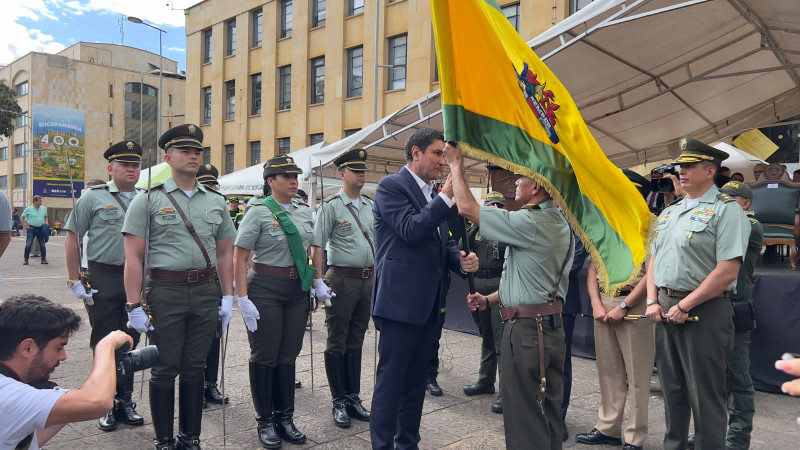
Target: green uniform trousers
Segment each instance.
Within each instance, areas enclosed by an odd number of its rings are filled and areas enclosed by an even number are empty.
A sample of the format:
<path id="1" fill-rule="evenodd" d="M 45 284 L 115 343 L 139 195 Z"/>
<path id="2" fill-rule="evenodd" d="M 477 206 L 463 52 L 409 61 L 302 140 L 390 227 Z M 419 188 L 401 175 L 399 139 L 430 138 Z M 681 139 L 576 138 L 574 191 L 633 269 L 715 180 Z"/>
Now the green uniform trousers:
<path id="1" fill-rule="evenodd" d="M 478 381 L 481 382 L 494 384 L 497 370 L 500 366 L 499 361 L 501 350 L 503 330 L 503 325 L 500 315 L 500 305 L 495 305 L 490 308 L 485 310 L 477 311 L 478 325 L 482 339 L 481 352 L 481 358 Z"/>
<path id="2" fill-rule="evenodd" d="M 365 334 L 369 324 L 373 278 L 371 277 L 365 279 L 352 277 L 336 273 L 329 269 L 326 276 L 336 297 L 331 299 L 332 306 L 325 309 L 326 323 L 328 334 L 326 349 L 328 351 L 341 353 L 361 349 L 363 344 Z"/>
<path id="3" fill-rule="evenodd" d="M 293 364 L 301 350 L 308 312 L 309 293 L 302 291 L 300 279 L 289 279 L 269 276 L 256 273 L 248 284 L 248 296 L 259 312 L 258 328 L 255 332 L 247 332 L 251 351 L 250 362 L 270 367 Z"/>
<path id="4" fill-rule="evenodd" d="M 656 364 L 658 369 L 665 405 L 666 430 L 664 441 L 664 450 L 686 450 L 690 417 L 695 418 L 696 449 L 701 450 L 721 450 L 725 448 L 725 438 L 727 419 L 726 408 L 725 373 L 728 359 L 732 349 L 734 337 L 733 310 L 729 299 L 718 297 L 707 301 L 690 311 L 690 315 L 699 317 L 699 322 L 686 322 L 680 325 L 659 323 L 655 327 Z M 683 297 L 671 297 L 659 292 L 659 301 L 665 312 L 680 301 Z"/>
<path id="5" fill-rule="evenodd" d="M 735 450 L 747 450 L 750 446 L 750 437 L 753 426 L 753 418 L 755 410 L 753 381 L 750 375 L 750 331 L 735 333 L 734 346 L 726 370 L 726 384 L 729 420 L 726 447 Z"/>
<path id="6" fill-rule="evenodd" d="M 180 382 L 202 381 L 208 353 L 217 328 L 219 306 L 221 299 L 221 290 L 216 279 L 193 283 L 149 279 L 146 286 L 146 299 L 153 318 L 152 344 L 157 345 L 159 352 L 159 361 L 152 369 L 152 379 L 155 384 L 162 386 L 173 386 L 175 377 L 180 375 Z"/>
<path id="7" fill-rule="evenodd" d="M 562 391 L 562 378 L 566 347 L 564 331 L 561 325 L 561 315 L 545 317 L 543 321 L 544 358 L 546 383 L 542 411 L 537 400 L 540 384 L 539 351 L 539 341 L 536 321 L 532 318 L 522 318 L 504 323 L 501 355 L 501 393 L 503 400 L 503 415 L 507 449 L 562 449 L 562 417 L 561 413 Z"/>
<path id="8" fill-rule="evenodd" d="M 140 333 L 135 330 L 127 328 L 128 317 L 124 307 L 127 301 L 122 273 L 110 273 L 97 270 L 93 270 L 89 275 L 89 284 L 98 291 L 93 297 L 94 305 L 86 307 L 92 329 L 90 337 L 90 346 L 93 350 L 97 343 L 111 332 L 118 330 L 126 331 L 133 339 L 135 349 L 140 339 Z"/>

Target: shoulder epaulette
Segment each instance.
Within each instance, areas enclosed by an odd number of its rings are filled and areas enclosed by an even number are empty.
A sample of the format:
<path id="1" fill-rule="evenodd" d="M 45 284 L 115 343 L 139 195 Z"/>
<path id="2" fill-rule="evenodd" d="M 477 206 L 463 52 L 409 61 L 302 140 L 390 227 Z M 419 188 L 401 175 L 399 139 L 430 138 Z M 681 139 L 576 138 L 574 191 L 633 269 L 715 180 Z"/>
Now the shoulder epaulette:
<path id="1" fill-rule="evenodd" d="M 666 206 L 672 206 L 676 204 L 682 200 L 683 199 L 682 197 L 678 197 L 673 201 Z"/>
<path id="2" fill-rule="evenodd" d="M 733 202 L 735 201 L 732 197 L 727 194 L 723 193 L 719 193 L 718 195 L 717 193 L 717 197 L 725 203 Z"/>
<path id="3" fill-rule="evenodd" d="M 361 196 L 365 197 L 371 201 L 375 202 L 373 201 L 375 200 L 371 197 L 367 195 L 362 193 Z"/>
<path id="4" fill-rule="evenodd" d="M 755 217 L 755 215 L 754 211 L 745 211 L 745 215 L 749 217 Z"/>
<path id="5" fill-rule="evenodd" d="M 323 201 L 325 203 L 329 202 L 337 198 L 339 198 L 339 193 L 336 193 L 325 198 Z"/>
<path id="6" fill-rule="evenodd" d="M 255 197 L 261 199 L 266 198 L 264 194 L 263 193 L 262 191 L 261 193 L 257 193 Z"/>
<path id="7" fill-rule="evenodd" d="M 225 198 L 225 195 L 221 193 L 220 192 L 213 189 L 207 188 L 206 191 L 208 192 L 212 192 Z"/>
<path id="8" fill-rule="evenodd" d="M 93 190 L 98 189 L 107 189 L 109 188 L 107 183 L 103 183 L 103 184 L 94 185 L 89 187 L 89 189 Z"/>
<path id="9" fill-rule="evenodd" d="M 154 183 L 156 184 L 152 184 L 150 187 L 151 190 L 159 189 L 163 188 L 163 183 Z M 145 191 L 147 191 L 146 187 L 144 190 Z"/>
<path id="10" fill-rule="evenodd" d="M 753 224 L 757 224 L 760 222 L 757 219 L 750 217 L 748 218 L 752 225 Z"/>

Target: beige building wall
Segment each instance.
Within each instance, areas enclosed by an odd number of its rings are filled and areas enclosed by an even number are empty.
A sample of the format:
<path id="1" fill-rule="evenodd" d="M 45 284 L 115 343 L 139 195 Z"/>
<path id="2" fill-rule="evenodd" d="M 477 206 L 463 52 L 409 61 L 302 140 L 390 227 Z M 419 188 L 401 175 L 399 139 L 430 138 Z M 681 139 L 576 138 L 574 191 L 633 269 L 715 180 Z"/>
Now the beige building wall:
<path id="1" fill-rule="evenodd" d="M 204 145 L 210 148 L 210 162 L 226 173 L 224 145 L 234 145 L 233 171 L 250 166 L 250 142 L 261 142 L 260 160 L 255 162 L 262 162 L 278 153 L 277 138 L 291 138 L 291 151 L 309 146 L 309 134 L 323 133 L 325 141 L 334 142 L 345 136 L 345 131 L 359 129 L 373 122 L 373 116 L 382 117 L 439 88 L 434 76 L 435 56 L 429 0 L 378 0 L 380 16 L 376 40 L 376 0 L 365 0 L 364 12 L 348 17 L 348 0 L 327 0 L 326 25 L 311 28 L 312 0 L 293 0 L 292 37 L 280 38 L 281 0 L 206 0 L 186 10 L 187 59 L 187 122 L 201 125 L 204 133 Z M 519 4 L 519 32 L 527 40 L 539 34 L 569 14 L 569 0 L 538 1 L 530 0 L 499 0 L 500 7 Z M 377 113 L 373 110 L 376 42 L 379 64 L 388 64 L 388 38 L 407 33 L 406 87 L 388 91 L 388 69 L 378 68 L 378 100 Z M 363 45 L 362 96 L 347 99 L 347 49 Z M 310 59 L 325 56 L 324 103 L 310 105 Z M 278 111 L 278 68 L 291 63 L 291 109 Z M 251 93 L 251 75 L 261 73 L 261 115 L 250 115 Z M 235 115 L 233 120 L 225 120 L 225 82 L 235 80 Z M 262 46 L 252 47 L 253 24 L 252 13 L 260 9 L 263 15 Z M 236 53 L 226 57 L 226 23 L 236 19 Z M 203 90 L 211 87 L 211 122 L 203 125 Z M 204 63 L 204 32 L 210 28 L 212 34 L 211 63 Z"/>
<path id="2" fill-rule="evenodd" d="M 12 88 L 28 80 L 28 94 L 17 98 L 23 113 L 33 115 L 33 105 L 38 104 L 83 110 L 85 114 L 85 181 L 98 178 L 108 180 L 107 162 L 102 155 L 111 144 L 125 139 L 125 85 L 130 82 L 159 87 L 158 67 L 159 55 L 127 46 L 108 44 L 78 43 L 57 54 L 30 53 L 0 69 L 0 78 Z M 8 158 L 0 161 L 0 176 L 7 176 L 7 187 L 3 188 L 15 208 L 30 204 L 32 195 L 31 152 L 32 121 L 25 126 L 17 127 L 10 139 L 0 138 L 0 148 L 8 147 Z M 185 80 L 166 76 L 177 71 L 177 62 L 164 58 L 165 75 L 163 79 L 163 130 L 184 122 L 185 102 Z M 56 213 L 63 220 L 67 210 L 72 208 L 71 198 L 45 197 L 44 202 L 53 220 Z M 28 158 L 15 156 L 15 144 L 28 143 Z M 27 191 L 21 186 L 15 186 L 15 175 L 27 173 Z M 156 142 L 142 142 L 143 149 L 156 148 Z M 156 74 L 150 74 L 155 68 Z"/>

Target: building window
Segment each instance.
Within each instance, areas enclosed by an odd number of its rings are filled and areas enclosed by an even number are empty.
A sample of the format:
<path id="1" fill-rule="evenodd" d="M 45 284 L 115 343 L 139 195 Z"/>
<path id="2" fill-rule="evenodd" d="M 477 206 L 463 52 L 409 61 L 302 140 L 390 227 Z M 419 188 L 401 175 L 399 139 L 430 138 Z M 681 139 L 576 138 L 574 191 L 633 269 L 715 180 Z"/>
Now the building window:
<path id="1" fill-rule="evenodd" d="M 203 107 L 203 124 L 209 124 L 211 121 L 211 110 L 212 106 L 211 99 L 211 87 L 205 87 L 202 89 Z"/>
<path id="2" fill-rule="evenodd" d="M 109 84 L 109 97 L 113 98 L 113 84 Z"/>
<path id="3" fill-rule="evenodd" d="M 520 4 L 516 3 L 502 7 L 501 10 L 505 16 L 513 26 L 516 31 L 519 31 L 519 24 Z"/>
<path id="4" fill-rule="evenodd" d="M 311 59 L 311 100 L 311 104 L 324 103 L 325 67 L 325 58 L 324 57 L 319 57 Z"/>
<path id="5" fill-rule="evenodd" d="M 212 60 L 212 48 L 213 42 L 212 29 L 208 29 L 204 30 L 203 35 L 203 63 L 210 63 Z"/>
<path id="6" fill-rule="evenodd" d="M 314 145 L 319 143 L 323 141 L 324 139 L 324 134 L 322 133 L 315 133 L 313 134 L 309 134 L 309 145 Z"/>
<path id="7" fill-rule="evenodd" d="M 28 94 L 28 81 L 25 81 L 15 85 L 15 93 L 17 97 L 22 96 Z"/>
<path id="8" fill-rule="evenodd" d="M 363 58 L 363 47 L 360 46 L 347 50 L 347 68 L 348 72 L 347 81 L 347 98 L 362 96 L 362 80 Z"/>
<path id="9" fill-rule="evenodd" d="M 352 15 L 360 14 L 364 12 L 364 0 L 349 0 L 348 12 L 348 16 L 354 16 Z"/>
<path id="10" fill-rule="evenodd" d="M 260 9 L 252 12 L 252 47 L 259 47 L 262 45 L 263 27 L 263 11 L 264 10 Z"/>
<path id="11" fill-rule="evenodd" d="M 251 114 L 256 115 L 261 114 L 261 72 L 256 74 L 252 74 L 250 78 L 251 83 Z"/>
<path id="12" fill-rule="evenodd" d="M 292 0 L 281 0 L 280 15 L 280 38 L 292 37 L 292 20 L 293 22 L 292 13 Z"/>
<path id="13" fill-rule="evenodd" d="M 5 147 L 0 147 L 0 160 L 7 160 L 8 158 L 8 148 L 7 146 Z"/>
<path id="14" fill-rule="evenodd" d="M 355 134 L 361 130 L 362 129 L 359 128 L 355 129 L 349 129 L 344 131 L 345 138 L 352 135 Z"/>
<path id="15" fill-rule="evenodd" d="M 312 0 L 312 28 L 321 26 L 325 25 L 326 21 L 326 0 Z"/>
<path id="16" fill-rule="evenodd" d="M 291 65 L 287 65 L 279 68 L 279 101 L 278 110 L 287 110 L 291 108 Z"/>
<path id="17" fill-rule="evenodd" d="M 15 123 L 15 127 L 18 128 L 22 127 L 27 126 L 28 122 L 28 119 L 27 112 L 23 112 L 21 113 L 16 115 Z"/>
<path id="18" fill-rule="evenodd" d="M 282 137 L 284 138 L 279 138 L 277 139 L 278 155 L 282 155 L 290 153 L 290 138 L 288 137 Z"/>
<path id="19" fill-rule="evenodd" d="M 210 147 L 204 147 L 203 150 L 203 163 L 206 164 L 210 164 L 211 162 L 211 151 Z"/>
<path id="20" fill-rule="evenodd" d="M 249 165 L 252 166 L 260 163 L 261 159 L 261 141 L 254 141 L 250 143 L 250 158 Z"/>
<path id="21" fill-rule="evenodd" d="M 15 157 L 23 157 L 26 155 L 27 151 L 27 143 L 23 143 L 19 144 L 15 144 Z"/>
<path id="22" fill-rule="evenodd" d="M 229 56 L 234 55 L 236 51 L 236 20 L 235 18 L 226 22 L 226 55 Z"/>
<path id="23" fill-rule="evenodd" d="M 593 0 L 570 0 L 570 14 L 573 14 L 583 8 L 589 5 Z"/>
<path id="24" fill-rule="evenodd" d="M 226 97 L 225 106 L 226 104 L 225 120 L 233 120 L 235 116 L 235 80 L 230 80 L 225 83 L 225 99 Z"/>
<path id="25" fill-rule="evenodd" d="M 111 112 L 109 115 L 109 126 L 111 127 L 115 126 L 113 124 L 113 115 Z"/>
<path id="26" fill-rule="evenodd" d="M 8 177 L 6 176 L 0 176 L 0 188 L 7 188 L 8 186 Z"/>
<path id="27" fill-rule="evenodd" d="M 234 144 L 229 144 L 224 146 L 225 151 L 224 156 L 224 165 L 226 174 L 232 173 L 234 170 Z"/>
<path id="28" fill-rule="evenodd" d="M 406 84 L 406 67 L 407 41 L 407 35 L 395 36 L 389 39 L 389 59 L 388 64 L 394 67 L 389 68 L 388 85 L 389 90 L 405 88 Z"/>
<path id="29" fill-rule="evenodd" d="M 14 188 L 18 188 L 26 186 L 26 174 L 15 174 L 14 177 L 15 182 L 14 183 Z"/>

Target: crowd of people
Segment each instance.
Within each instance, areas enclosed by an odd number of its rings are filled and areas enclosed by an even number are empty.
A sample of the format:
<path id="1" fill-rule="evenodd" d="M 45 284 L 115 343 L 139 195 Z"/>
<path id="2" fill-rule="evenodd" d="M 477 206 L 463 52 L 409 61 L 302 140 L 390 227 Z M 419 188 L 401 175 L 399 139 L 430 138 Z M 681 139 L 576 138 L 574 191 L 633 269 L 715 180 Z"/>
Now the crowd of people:
<path id="1" fill-rule="evenodd" d="M 509 212 L 504 194 L 491 191 L 480 206 L 467 186 L 461 149 L 435 129 L 418 129 L 405 142 L 406 166 L 379 182 L 374 200 L 364 194 L 367 151 L 349 150 L 334 161 L 343 188 L 322 200 L 314 215 L 297 187 L 302 169 L 287 154 L 271 158 L 263 165 L 264 192 L 244 201 L 218 193 L 218 169 L 202 162 L 203 134 L 199 127 L 187 123 L 166 131 L 158 141 L 173 175 L 145 190 L 138 189 L 142 149 L 135 141 L 121 141 L 105 150 L 110 181 L 87 188 L 64 225 L 67 284 L 88 312 L 95 363 L 84 388 L 71 391 L 43 383 L 65 355 L 63 347 L 81 321 L 74 312 L 35 295 L 17 296 L 0 304 L 0 408 L 16 418 L 0 421 L 0 444 L 38 449 L 67 422 L 99 417 L 99 429 L 112 432 L 119 423 L 140 427 L 145 421 L 132 399 L 132 379 L 114 383 L 113 354 L 118 347 L 136 348 L 144 332 L 160 352 L 149 379 L 149 399 L 155 449 L 200 449 L 203 407 L 229 402 L 216 383 L 220 357 L 236 301 L 246 328 L 249 346 L 249 382 L 259 444 L 266 448 L 305 443 L 308 437 L 295 425 L 295 367 L 310 311 L 323 306 L 327 336 L 324 357 L 334 425 L 347 429 L 353 420 L 369 422 L 372 448 L 417 448 L 425 392 L 442 395 L 436 379 L 438 349 L 451 275 L 475 279 L 475 290 L 465 298 L 481 333 L 481 361 L 477 382 L 463 387 L 466 395 L 494 394 L 499 370 L 500 390 L 491 410 L 503 414 L 507 448 L 561 448 L 568 435 L 565 423 L 571 387 L 571 341 L 576 316 L 581 316 L 577 285 L 587 286 L 594 320 L 600 405 L 594 429 L 574 436 L 578 442 L 641 449 L 648 434 L 648 401 L 653 365 L 657 367 L 665 403 L 667 449 L 748 449 L 755 405 L 747 351 L 754 322 L 751 303 L 754 264 L 761 250 L 762 228 L 749 211 L 753 192 L 733 174 L 719 175 L 726 153 L 687 137 L 680 140 L 675 173 L 659 171 L 649 179 L 625 169 L 624 173 L 650 205 L 660 209 L 654 243 L 636 278 L 614 295 L 601 291 L 597 267 L 590 261 L 586 280 L 577 279 L 587 253 L 548 192 L 544 178 L 522 175 L 516 181 L 514 199 L 523 207 Z M 360 398 L 362 348 L 370 317 L 380 332 L 379 359 L 370 411 Z M 28 231 L 25 264 L 34 238 L 41 241 L 47 213 L 38 198 L 19 218 Z M 455 207 L 469 223 L 460 249 L 447 223 Z M 659 175 L 671 180 L 673 189 L 655 193 L 650 185 Z M 776 363 L 776 367 L 800 375 L 796 360 Z M 440 189 L 436 187 L 446 165 L 451 171 Z M 800 393 L 797 381 L 784 387 L 788 393 Z M 179 419 L 174 431 L 176 378 Z M 623 430 L 626 401 L 631 411 Z"/>

